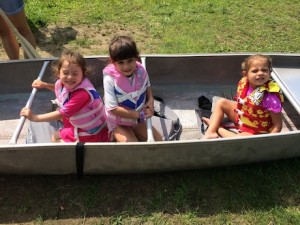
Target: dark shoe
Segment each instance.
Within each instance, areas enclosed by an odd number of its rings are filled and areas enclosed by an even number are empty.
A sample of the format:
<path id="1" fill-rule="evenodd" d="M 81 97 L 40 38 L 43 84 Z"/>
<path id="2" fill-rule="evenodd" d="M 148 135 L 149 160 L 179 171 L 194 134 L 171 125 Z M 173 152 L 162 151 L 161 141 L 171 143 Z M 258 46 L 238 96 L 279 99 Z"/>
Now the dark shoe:
<path id="1" fill-rule="evenodd" d="M 204 96 L 200 96 L 198 99 L 198 107 L 202 109 L 209 110 L 211 110 L 212 106 L 212 104 L 210 100 L 206 97 Z"/>

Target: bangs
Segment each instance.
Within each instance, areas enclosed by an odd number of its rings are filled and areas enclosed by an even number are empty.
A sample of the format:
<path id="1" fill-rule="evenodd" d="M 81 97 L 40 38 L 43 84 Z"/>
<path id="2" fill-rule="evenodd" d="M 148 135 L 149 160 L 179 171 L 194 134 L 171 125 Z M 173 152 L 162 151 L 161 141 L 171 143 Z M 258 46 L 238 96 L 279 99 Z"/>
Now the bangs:
<path id="1" fill-rule="evenodd" d="M 119 37 L 112 41 L 111 45 L 110 43 L 109 51 L 110 57 L 112 60 L 113 61 L 117 61 L 124 60 L 130 58 L 137 58 L 139 57 L 139 53 L 136 46 L 135 42 L 130 39 Z"/>
<path id="2" fill-rule="evenodd" d="M 132 47 L 128 45 L 126 46 L 122 46 L 119 50 L 115 52 L 115 55 L 111 58 L 115 61 L 117 61 L 124 60 L 130 58 L 134 58 L 138 56 L 137 52 Z"/>

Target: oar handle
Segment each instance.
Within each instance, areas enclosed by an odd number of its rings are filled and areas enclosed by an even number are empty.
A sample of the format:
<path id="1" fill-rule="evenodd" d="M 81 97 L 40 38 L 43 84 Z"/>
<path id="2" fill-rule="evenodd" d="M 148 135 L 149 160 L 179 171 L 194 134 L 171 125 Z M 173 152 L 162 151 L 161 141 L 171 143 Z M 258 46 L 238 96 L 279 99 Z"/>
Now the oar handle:
<path id="1" fill-rule="evenodd" d="M 16 144 L 22 129 L 26 119 L 24 116 L 21 116 L 21 117 L 15 130 L 10 141 L 10 144 Z M 37 91 L 37 88 L 33 88 L 33 89 L 27 102 L 25 106 L 25 107 L 29 108 L 31 107 L 35 96 Z M 37 79 L 40 80 L 41 80 L 50 61 L 44 61 L 43 66 L 41 70 Z"/>
<path id="2" fill-rule="evenodd" d="M 155 141 L 153 135 L 152 127 L 152 123 L 151 118 L 147 118 L 146 120 L 147 126 L 147 142 L 153 142 Z M 146 57 L 141 57 L 141 61 L 143 66 L 144 66 L 144 67 L 146 71 Z"/>
<path id="3" fill-rule="evenodd" d="M 155 141 L 153 135 L 152 127 L 152 123 L 151 118 L 147 118 L 146 120 L 147 126 L 147 142 L 153 142 Z"/>

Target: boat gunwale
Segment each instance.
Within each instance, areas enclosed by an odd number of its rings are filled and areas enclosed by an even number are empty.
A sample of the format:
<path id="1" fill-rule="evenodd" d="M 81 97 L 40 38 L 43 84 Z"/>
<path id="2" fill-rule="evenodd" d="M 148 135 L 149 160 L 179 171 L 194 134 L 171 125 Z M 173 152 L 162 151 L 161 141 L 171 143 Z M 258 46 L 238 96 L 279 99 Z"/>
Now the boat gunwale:
<path id="1" fill-rule="evenodd" d="M 229 52 L 227 53 L 192 53 L 172 54 L 141 54 L 140 57 L 171 57 L 169 58 L 176 57 L 214 57 L 235 56 L 246 56 L 250 55 L 257 54 L 269 55 L 270 57 L 275 56 L 299 57 L 300 57 L 300 53 L 290 53 L 270 52 Z M 21 59 L 13 60 L 1 61 L 0 64 L 6 64 L 20 62 L 30 62 L 45 61 L 49 60 L 52 61 L 58 59 L 58 57 L 44 57 L 46 58 L 30 59 Z M 103 54 L 99 54 L 101 55 L 85 55 L 84 58 L 88 59 L 107 58 L 110 56 Z"/>
<path id="2" fill-rule="evenodd" d="M 217 142 L 232 142 L 245 141 L 253 139 L 257 139 L 268 138 L 268 139 L 282 136 L 300 135 L 300 130 L 294 130 L 292 131 L 287 131 L 279 133 L 265 134 L 247 136 L 231 137 L 226 138 L 208 139 L 202 139 L 180 140 L 168 141 L 146 142 L 127 142 L 122 143 L 116 142 L 96 142 L 84 143 L 85 146 L 98 146 L 96 145 L 105 146 L 149 146 L 170 145 L 174 145 L 195 144 Z M 54 143 L 48 142 L 50 143 L 45 143 L 19 144 L 21 143 L 13 144 L 1 144 L 0 149 L 6 149 L 12 147 L 18 147 L 16 148 L 26 147 L 30 148 L 33 147 L 37 147 L 60 146 L 76 146 L 78 143 Z"/>
<path id="3" fill-rule="evenodd" d="M 204 140 L 199 138 L 182 139 L 173 141 L 151 142 L 132 142 L 128 143 L 106 142 L 84 143 L 85 159 L 84 172 L 88 174 L 135 173 L 173 171 L 235 165 L 296 157 L 300 157 L 300 149 L 298 145 L 300 133 L 291 116 L 295 116 L 295 106 L 291 104 L 293 109 L 288 116 L 288 124 L 291 120 L 293 126 L 280 133 Z M 21 142 L 14 144 L 0 144 L 0 173 L 41 174 L 61 174 L 76 173 L 75 151 L 77 143 L 42 143 L 26 144 Z M 234 70 L 232 66 L 227 74 L 240 76 L 238 67 L 240 59 L 256 53 L 207 53 L 203 54 L 145 54 L 140 56 L 149 58 L 150 70 L 156 79 L 161 79 L 161 68 L 151 69 L 156 63 L 161 61 L 176 58 L 180 61 L 184 58 L 183 62 L 190 61 L 194 64 L 198 59 L 207 62 L 212 56 L 212 62 L 208 68 L 216 68 L 214 60 L 223 61 L 223 58 L 234 62 Z M 260 53 L 276 57 L 276 64 L 281 64 L 281 60 L 289 65 L 298 65 L 300 54 L 288 53 Z M 37 65 L 46 60 L 53 60 L 57 58 L 45 58 L 30 60 L 14 60 L 3 63 L 13 63 L 18 62 L 23 63 L 21 67 L 33 67 L 30 65 Z M 91 63 L 99 63 L 99 58 L 102 66 L 107 55 L 99 55 L 97 56 L 85 56 L 86 59 L 91 59 Z M 178 71 L 173 77 L 175 86 L 180 85 L 182 71 Z M 185 126 L 187 131 L 200 134 L 200 130 L 195 126 Z M 228 84 L 224 84 L 220 73 L 217 77 L 221 88 L 227 88 Z M 171 64 L 161 67 L 166 70 L 163 75 L 168 73 Z M 207 77 L 203 76 L 201 86 L 207 85 Z M 157 87 L 162 87 L 167 80 L 157 83 Z M 198 72 L 197 66 L 193 67 L 193 72 Z M 31 61 L 35 61 L 27 66 L 23 64 Z M 187 109 L 184 103 L 179 109 Z M 197 75 L 190 80 L 198 80 Z M 195 109 L 188 108 L 191 113 Z M 233 78 L 229 77 L 231 82 Z M 299 114 L 297 114 L 297 123 Z"/>

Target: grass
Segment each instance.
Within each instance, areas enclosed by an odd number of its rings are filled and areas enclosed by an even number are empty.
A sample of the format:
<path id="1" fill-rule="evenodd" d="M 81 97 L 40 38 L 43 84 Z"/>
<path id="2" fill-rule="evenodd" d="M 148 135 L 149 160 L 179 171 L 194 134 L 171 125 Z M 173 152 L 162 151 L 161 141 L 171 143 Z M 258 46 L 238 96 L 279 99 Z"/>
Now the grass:
<path id="1" fill-rule="evenodd" d="M 108 224 L 263 224 L 300 224 L 300 159 L 285 160 L 247 165 L 169 173 L 130 175 L 85 176 L 83 180 L 77 181 L 75 176 L 20 176 L 0 175 L 0 224 Z M 26 0 L 26 11 L 34 31 L 45 29 L 50 25 L 63 23 L 67 28 L 82 25 L 99 27 L 99 32 L 105 31 L 107 36 L 113 36 L 116 28 L 131 31 L 143 53 L 198 53 L 231 52 L 300 52 L 300 2 L 296 0 L 284 1 L 280 0 L 250 1 L 234 0 L 178 0 L 150 1 L 134 0 L 106 0 L 100 1 L 84 0 L 70 1 L 64 0 L 58 1 Z M 93 40 L 83 39 L 69 39 L 73 47 L 78 49 L 95 44 Z M 106 54 L 105 50 L 99 54 Z"/>
<path id="2" fill-rule="evenodd" d="M 21 223 L 30 222 L 34 224 L 180 224 L 300 224 L 300 177 L 299 173 L 300 167 L 299 159 L 290 159 L 264 163 L 180 172 L 155 174 L 125 175 L 112 175 L 86 176 L 79 182 L 75 176 L 16 176 L 2 175 L 0 188 L 1 202 L 0 223 Z"/>
<path id="3" fill-rule="evenodd" d="M 142 0 L 120 1 L 93 1 L 89 0 L 83 1 L 46 1 L 32 0 L 27 2 L 27 9 L 30 20 L 38 27 L 63 21 L 68 25 L 73 26 L 80 24 L 96 24 L 100 29 L 108 29 L 112 35 L 117 27 L 121 27 L 132 32 L 138 41 L 144 53 L 200 53 L 223 52 L 300 52 L 300 37 L 298 33 L 300 29 L 299 16 L 300 1 L 290 1 L 268 0 L 261 2 L 250 0 L 251 1 L 216 0 L 212 1 L 172 0 L 163 1 L 151 0 L 146 2 Z"/>

